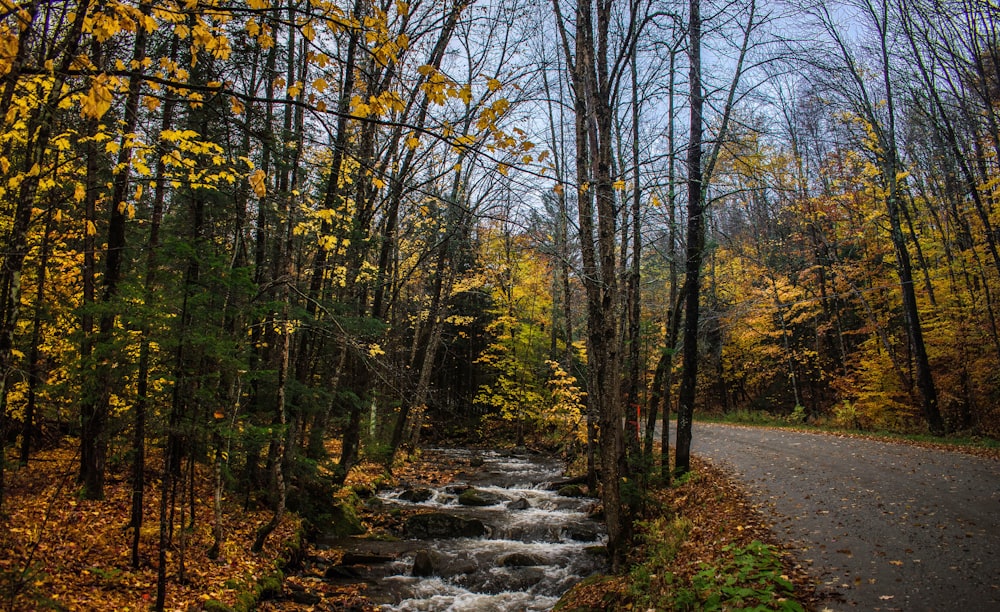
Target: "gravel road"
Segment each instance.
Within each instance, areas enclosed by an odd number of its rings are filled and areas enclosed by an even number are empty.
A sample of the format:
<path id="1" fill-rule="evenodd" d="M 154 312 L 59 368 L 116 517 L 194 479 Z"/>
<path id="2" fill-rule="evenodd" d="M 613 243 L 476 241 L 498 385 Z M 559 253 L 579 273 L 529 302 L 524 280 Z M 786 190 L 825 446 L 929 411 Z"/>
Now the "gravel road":
<path id="1" fill-rule="evenodd" d="M 909 445 L 780 430 L 694 423 L 692 453 L 733 470 L 774 522 L 774 533 L 789 543 L 801 561 L 818 580 L 824 607 L 834 610 L 961 610 L 967 612 L 1000 610 L 1000 461 Z"/>

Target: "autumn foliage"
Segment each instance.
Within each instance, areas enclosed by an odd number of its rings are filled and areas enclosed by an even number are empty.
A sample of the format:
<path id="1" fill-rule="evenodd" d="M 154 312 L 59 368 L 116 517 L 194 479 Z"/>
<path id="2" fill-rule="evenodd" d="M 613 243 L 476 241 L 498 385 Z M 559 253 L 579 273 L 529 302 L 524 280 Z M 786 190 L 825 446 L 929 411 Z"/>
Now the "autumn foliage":
<path id="1" fill-rule="evenodd" d="M 142 555 L 137 569 L 130 566 L 128 522 L 131 494 L 125 474 L 111 473 L 104 501 L 81 500 L 75 486 L 77 456 L 69 445 L 37 453 L 30 465 L 8 474 L 8 494 L 16 501 L 8 506 L 0 540 L 4 553 L 0 559 L 0 607 L 6 610 L 64 609 L 71 610 L 148 610 L 156 601 L 157 498 L 151 499 L 141 538 Z M 227 535 L 218 557 L 210 561 L 204 554 L 212 546 L 214 517 L 205 500 L 212 496 L 211 480 L 203 470 L 196 475 L 191 492 L 176 492 L 177 524 L 167 556 L 172 581 L 165 605 L 166 609 L 202 608 L 210 599 L 229 606 L 245 605 L 259 583 L 277 572 L 282 559 L 288 561 L 298 553 L 290 547 L 299 542 L 300 521 L 286 521 L 261 553 L 253 554 L 249 549 L 255 528 L 268 520 L 266 511 L 241 509 L 238 499 L 226 499 L 222 528 Z M 148 465 L 153 479 L 160 465 L 156 457 Z"/>

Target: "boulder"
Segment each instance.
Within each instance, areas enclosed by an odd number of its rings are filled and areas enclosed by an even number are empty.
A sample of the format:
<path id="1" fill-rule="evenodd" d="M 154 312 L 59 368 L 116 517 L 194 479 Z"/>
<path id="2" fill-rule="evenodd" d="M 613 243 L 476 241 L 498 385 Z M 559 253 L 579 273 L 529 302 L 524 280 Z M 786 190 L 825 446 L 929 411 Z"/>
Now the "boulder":
<path id="1" fill-rule="evenodd" d="M 341 565 L 335 565 L 327 568 L 323 575 L 326 580 L 335 580 L 339 579 L 346 580 L 356 580 L 362 577 L 357 568 L 351 566 Z"/>
<path id="2" fill-rule="evenodd" d="M 411 572 L 412 577 L 427 577 L 435 575 L 434 562 L 431 554 L 427 551 L 418 551 L 415 556 Z"/>
<path id="3" fill-rule="evenodd" d="M 527 553 L 517 552 L 502 556 L 498 560 L 499 564 L 505 567 L 526 567 L 543 565 L 540 559 Z"/>
<path id="4" fill-rule="evenodd" d="M 433 498 L 433 491 L 427 488 L 414 488 L 412 489 L 408 489 L 399 494 L 397 498 L 403 501 L 414 503 L 421 503 Z"/>
<path id="5" fill-rule="evenodd" d="M 572 540 L 579 542 L 594 542 L 598 540 L 598 536 L 597 532 L 586 528 L 577 527 L 575 528 L 571 528 L 567 530 L 567 536 Z"/>
<path id="6" fill-rule="evenodd" d="M 320 530 L 326 537 L 337 538 L 363 534 L 367 531 L 358 517 L 353 507 L 349 503 L 342 502 L 334 504 L 330 507 L 329 512 L 324 517 L 326 520 L 319 526 Z"/>
<path id="7" fill-rule="evenodd" d="M 458 498 L 459 504 L 467 506 L 477 506 L 477 507 L 498 505 L 507 499 L 502 496 L 497 494 L 473 488 L 470 488 L 461 493 Z"/>
<path id="8" fill-rule="evenodd" d="M 509 502 L 506 507 L 511 510 L 525 510 L 531 508 L 531 506 L 527 499 L 522 497 L 517 500 Z"/>
<path id="9" fill-rule="evenodd" d="M 404 524 L 404 533 L 407 537 L 415 539 L 426 539 L 472 537 L 480 537 L 488 534 L 488 529 L 482 521 L 475 519 L 467 519 L 440 512 L 411 515 Z"/>
<path id="10" fill-rule="evenodd" d="M 582 487 L 574 484 L 569 484 L 558 489 L 557 494 L 566 497 L 585 497 L 586 495 Z"/>

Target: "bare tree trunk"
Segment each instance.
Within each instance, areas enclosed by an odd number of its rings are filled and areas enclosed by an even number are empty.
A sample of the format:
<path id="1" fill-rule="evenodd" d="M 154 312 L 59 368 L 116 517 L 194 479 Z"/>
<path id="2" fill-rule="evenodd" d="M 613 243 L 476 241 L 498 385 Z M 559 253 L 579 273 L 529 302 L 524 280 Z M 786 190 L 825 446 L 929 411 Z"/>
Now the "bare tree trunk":
<path id="1" fill-rule="evenodd" d="M 627 276 L 625 316 L 627 322 L 626 347 L 627 378 L 625 383 L 626 421 L 629 425 L 626 430 L 632 472 L 642 470 L 639 432 L 640 422 L 640 405 L 639 390 L 641 382 L 640 376 L 643 369 L 641 365 L 641 297 L 640 293 L 641 249 L 641 207 L 639 123 L 640 117 L 640 104 L 636 50 L 636 42 L 633 40 L 632 59 L 630 63 L 631 77 L 632 126 L 631 157 L 633 180 L 631 199 L 631 263 Z"/>
<path id="2" fill-rule="evenodd" d="M 701 31 L 700 0 L 690 0 L 689 48 L 690 60 L 689 78 L 690 86 L 690 132 L 687 157 L 688 187 L 688 216 L 684 295 L 685 299 L 685 313 L 682 380 L 679 396 L 675 470 L 679 475 L 690 471 L 690 450 L 692 435 L 692 421 L 697 383 L 698 351 L 698 331 L 700 296 L 700 275 L 704 244 L 702 164 L 703 96 L 701 81 Z"/>

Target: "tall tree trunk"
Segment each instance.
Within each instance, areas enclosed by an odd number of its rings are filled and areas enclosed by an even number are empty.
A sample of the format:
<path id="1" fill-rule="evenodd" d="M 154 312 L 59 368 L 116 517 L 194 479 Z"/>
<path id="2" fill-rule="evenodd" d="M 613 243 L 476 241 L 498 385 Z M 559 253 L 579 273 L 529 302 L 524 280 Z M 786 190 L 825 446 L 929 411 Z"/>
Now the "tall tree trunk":
<path id="1" fill-rule="evenodd" d="M 689 0 L 689 44 L 690 64 L 689 74 L 690 92 L 690 131 L 687 156 L 688 190 L 688 215 L 684 294 L 685 298 L 685 314 L 683 348 L 683 369 L 678 404 L 678 416 L 675 469 L 679 475 L 690 471 L 690 450 L 692 435 L 692 421 L 697 383 L 698 353 L 698 334 L 700 295 L 700 275 L 704 244 L 702 163 L 703 95 L 701 80 L 701 31 L 700 0 Z"/>
<path id="2" fill-rule="evenodd" d="M 877 130 L 882 136 L 880 144 L 884 155 L 883 175 L 886 182 L 888 195 L 886 204 L 890 223 L 890 231 L 897 258 L 897 267 L 903 299 L 903 306 L 908 336 L 913 350 L 916 368 L 916 383 L 921 395 L 923 412 L 931 434 L 942 435 L 946 430 L 939 410 L 937 393 L 926 349 L 913 280 L 909 251 L 902 228 L 902 203 L 898 176 L 902 167 L 898 155 L 895 124 L 895 104 L 892 77 L 890 71 L 888 41 L 888 0 L 882 0 L 881 14 L 877 13 L 874 6 L 868 5 L 879 34 L 883 84 L 885 89 L 887 125 L 884 130 Z"/>
<path id="3" fill-rule="evenodd" d="M 117 359 L 113 358 L 114 330 L 117 319 L 117 309 L 108 307 L 116 297 L 121 279 L 126 236 L 125 232 L 128 215 L 126 203 L 132 153 L 129 136 L 134 133 L 138 122 L 138 107 L 143 80 L 137 76 L 130 79 L 125 100 L 123 134 L 116 163 L 109 209 L 109 221 L 101 301 L 106 307 L 100 318 L 96 349 L 104 344 L 108 354 L 99 358 L 95 372 L 94 393 L 86 399 L 82 416 L 83 432 L 81 436 L 81 480 L 84 486 L 84 496 L 93 499 L 103 499 L 104 471 L 107 450 L 106 431 L 110 398 L 112 391 L 114 371 Z M 137 67 L 140 75 L 146 54 L 147 29 L 140 26 L 136 31 L 131 64 Z M 140 6 L 141 14 L 148 15 L 151 11 L 151 3 L 143 2 Z"/>
<path id="4" fill-rule="evenodd" d="M 640 117 L 640 104 L 636 50 L 636 42 L 633 40 L 632 59 L 630 63 L 631 75 L 632 130 L 631 159 L 633 174 L 633 181 L 631 197 L 631 260 L 627 276 L 625 308 L 627 348 L 626 362 L 628 366 L 626 374 L 625 397 L 627 414 L 626 421 L 634 424 L 627 427 L 628 446 L 631 457 L 631 471 L 644 470 L 641 465 L 640 432 L 640 403 L 639 392 L 641 381 L 641 330 L 641 297 L 640 293 L 641 249 L 641 205 L 639 125 Z"/>
<path id="5" fill-rule="evenodd" d="M 31 337 L 28 356 L 27 395 L 24 412 L 19 462 L 23 467 L 28 464 L 35 428 L 34 424 L 37 400 L 37 390 L 41 377 L 41 355 L 40 346 L 42 338 L 42 314 L 47 286 L 47 270 L 50 253 L 50 235 L 52 230 L 55 202 L 50 202 L 45 215 L 45 224 L 41 243 L 38 270 L 38 279 L 35 298 Z M 5 455 L 0 451 L 0 463 Z"/>
<path id="6" fill-rule="evenodd" d="M 140 563 L 139 548 L 143 518 L 145 479 L 145 432 L 149 401 L 150 351 L 150 324 L 144 320 L 140 326 L 141 332 L 137 377 L 137 394 L 135 410 L 135 427 L 133 447 L 132 482 L 132 494 L 130 518 L 130 526 L 132 530 L 131 562 L 132 568 L 138 568 Z M 166 196 L 165 174 L 167 169 L 163 157 L 159 155 L 155 166 L 154 183 L 147 246 L 146 270 L 143 290 L 144 304 L 148 309 L 154 302 L 154 294 L 158 261 L 159 236 Z M 172 128 L 175 102 L 168 99 L 164 104 L 161 122 L 161 132 Z M 178 39 L 174 38 L 171 48 L 171 58 L 176 58 Z"/>
<path id="7" fill-rule="evenodd" d="M 669 439 L 669 427 L 673 381 L 674 357 L 678 340 L 681 309 L 681 300 L 679 294 L 679 283 L 677 241 L 677 199 L 675 123 L 675 67 L 678 48 L 684 38 L 680 35 L 670 51 L 668 94 L 668 215 L 669 303 L 670 309 L 668 313 L 665 353 L 663 357 L 666 361 L 662 387 L 661 470 L 661 477 L 664 482 L 670 482 Z"/>

